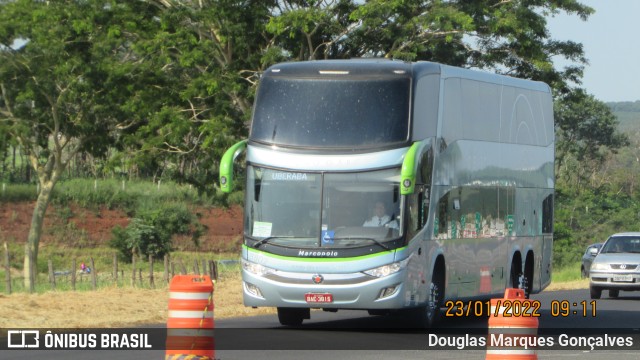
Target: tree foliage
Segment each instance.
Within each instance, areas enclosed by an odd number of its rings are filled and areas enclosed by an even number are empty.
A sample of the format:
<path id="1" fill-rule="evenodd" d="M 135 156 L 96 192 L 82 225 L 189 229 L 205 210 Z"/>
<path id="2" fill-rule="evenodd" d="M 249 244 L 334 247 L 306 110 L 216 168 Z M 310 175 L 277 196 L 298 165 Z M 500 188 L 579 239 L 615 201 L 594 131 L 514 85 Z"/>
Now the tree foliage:
<path id="1" fill-rule="evenodd" d="M 580 188 L 602 170 L 602 166 L 611 153 L 615 153 L 620 148 L 629 144 L 627 136 L 617 130 L 618 120 L 610 108 L 603 102 L 581 90 L 576 90 L 556 100 L 555 105 L 555 115 L 557 144 L 556 149 L 557 153 L 556 166 L 559 178 Z"/>

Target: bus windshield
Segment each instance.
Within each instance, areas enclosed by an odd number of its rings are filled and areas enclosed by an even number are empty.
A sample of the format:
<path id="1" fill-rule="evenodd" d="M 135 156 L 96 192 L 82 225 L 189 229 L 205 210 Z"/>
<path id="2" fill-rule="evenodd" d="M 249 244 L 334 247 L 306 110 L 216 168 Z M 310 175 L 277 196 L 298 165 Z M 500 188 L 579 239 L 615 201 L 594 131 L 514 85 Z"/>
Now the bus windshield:
<path id="1" fill-rule="evenodd" d="M 249 165 L 247 175 L 245 236 L 260 245 L 267 242 L 271 245 L 305 248 L 329 247 L 334 248 L 346 248 L 378 245 L 384 248 L 384 242 L 399 238 L 402 234 L 402 214 L 401 198 L 399 194 L 400 168 L 366 172 L 350 173 L 319 173 L 291 172 L 258 167 Z"/>
<path id="2" fill-rule="evenodd" d="M 380 76 L 372 78 L 367 77 L 336 79 L 266 77 L 261 80 L 254 111 L 250 139 L 264 143 L 295 147 L 320 148 L 364 148 L 377 147 L 407 142 L 409 133 L 410 78 L 402 76 Z"/>

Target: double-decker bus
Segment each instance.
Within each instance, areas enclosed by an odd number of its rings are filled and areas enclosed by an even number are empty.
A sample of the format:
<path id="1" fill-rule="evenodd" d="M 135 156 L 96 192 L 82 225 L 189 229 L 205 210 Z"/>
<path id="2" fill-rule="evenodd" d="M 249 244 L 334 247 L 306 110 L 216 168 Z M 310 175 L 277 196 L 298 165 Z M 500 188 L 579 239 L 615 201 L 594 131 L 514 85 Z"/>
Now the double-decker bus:
<path id="1" fill-rule="evenodd" d="M 280 324 L 294 326 L 310 318 L 310 310 L 363 309 L 374 315 L 398 311 L 406 312 L 422 326 L 433 326 L 447 300 L 484 300 L 501 295 L 507 287 L 521 287 L 529 294 L 541 291 L 550 283 L 553 233 L 554 153 L 554 125 L 551 92 L 547 84 L 434 63 L 360 59 L 281 63 L 268 68 L 261 77 L 254 105 L 249 138 L 230 147 L 221 160 L 220 181 L 222 191 L 232 190 L 234 159 L 246 149 L 246 198 L 244 208 L 244 237 L 241 255 L 244 305 L 254 307 L 277 307 Z"/>

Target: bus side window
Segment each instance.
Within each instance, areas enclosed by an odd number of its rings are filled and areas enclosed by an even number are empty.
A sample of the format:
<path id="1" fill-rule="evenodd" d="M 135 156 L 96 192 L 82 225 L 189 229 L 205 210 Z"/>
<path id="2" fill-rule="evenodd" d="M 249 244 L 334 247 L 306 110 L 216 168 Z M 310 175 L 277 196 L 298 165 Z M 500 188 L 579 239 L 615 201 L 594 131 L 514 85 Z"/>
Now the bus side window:
<path id="1" fill-rule="evenodd" d="M 422 229 L 426 224 L 428 220 L 429 211 L 430 187 L 421 186 L 419 190 L 418 197 L 418 204 L 417 202 L 418 210 L 418 217 L 417 222 L 418 230 Z"/>
<path id="2" fill-rule="evenodd" d="M 542 233 L 553 233 L 553 203 L 554 201 L 553 194 L 549 194 L 543 201 L 542 208 Z"/>
<path id="3" fill-rule="evenodd" d="M 418 219 L 419 215 L 418 206 L 418 194 L 419 193 L 415 192 L 407 197 L 408 207 L 408 214 L 407 238 L 410 239 L 414 237 L 418 230 Z"/>
<path id="4" fill-rule="evenodd" d="M 438 202 L 437 215 L 438 224 L 436 229 L 434 229 L 434 233 L 437 229 L 436 237 L 441 239 L 445 239 L 449 238 L 449 220 L 450 215 L 449 206 L 449 197 L 450 193 L 448 192 L 440 198 Z"/>

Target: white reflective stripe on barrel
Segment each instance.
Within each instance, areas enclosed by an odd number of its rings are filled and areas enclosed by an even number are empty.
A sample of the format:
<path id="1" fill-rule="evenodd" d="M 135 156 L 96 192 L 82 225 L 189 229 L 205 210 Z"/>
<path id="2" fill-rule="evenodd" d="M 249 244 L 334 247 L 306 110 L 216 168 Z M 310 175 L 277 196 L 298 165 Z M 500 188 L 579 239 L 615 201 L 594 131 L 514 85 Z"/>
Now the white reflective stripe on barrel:
<path id="1" fill-rule="evenodd" d="M 168 317 L 171 318 L 213 318 L 213 311 L 194 311 L 174 310 L 169 310 Z"/>
<path id="2" fill-rule="evenodd" d="M 170 299 L 185 300 L 208 300 L 211 295 L 211 293 L 207 292 L 170 292 L 169 297 Z"/>

